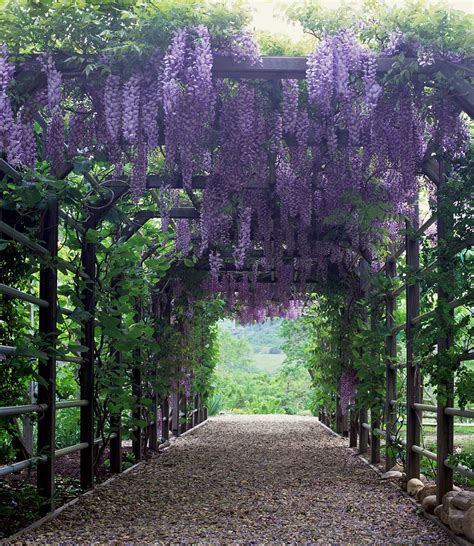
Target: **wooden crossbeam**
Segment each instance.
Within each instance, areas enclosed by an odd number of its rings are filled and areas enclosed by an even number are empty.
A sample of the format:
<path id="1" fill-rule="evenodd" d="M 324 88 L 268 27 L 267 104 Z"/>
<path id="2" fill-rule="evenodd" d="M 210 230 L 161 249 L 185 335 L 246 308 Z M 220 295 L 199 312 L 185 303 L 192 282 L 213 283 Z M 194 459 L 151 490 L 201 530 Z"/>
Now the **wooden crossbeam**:
<path id="1" fill-rule="evenodd" d="M 253 64 L 248 61 L 238 62 L 228 57 L 215 57 L 213 64 L 213 76 L 221 78 L 270 79 L 306 79 L 307 58 L 299 56 L 297 57 L 281 56 L 263 56 L 260 64 Z M 397 57 L 381 56 L 376 59 L 377 65 L 377 71 L 379 75 L 385 74 L 391 70 L 396 62 L 400 69 L 417 64 L 417 73 L 432 74 L 438 71 L 450 70 L 451 72 L 456 70 L 469 71 L 472 67 L 467 63 L 463 63 L 455 64 L 442 61 L 437 62 L 429 66 L 420 66 L 415 58 L 407 58 L 401 62 Z"/>

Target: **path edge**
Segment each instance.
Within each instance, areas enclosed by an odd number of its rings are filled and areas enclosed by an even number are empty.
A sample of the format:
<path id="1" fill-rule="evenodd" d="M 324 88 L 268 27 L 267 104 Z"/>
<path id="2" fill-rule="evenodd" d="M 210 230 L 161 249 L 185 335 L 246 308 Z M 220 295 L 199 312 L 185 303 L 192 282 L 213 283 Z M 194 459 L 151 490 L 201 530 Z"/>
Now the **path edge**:
<path id="1" fill-rule="evenodd" d="M 472 546 L 472 543 L 455 534 L 451 529 L 442 522 L 435 516 L 427 513 L 425 510 L 421 509 L 421 505 L 397 484 L 390 480 L 386 481 L 398 491 L 415 506 L 419 509 L 420 513 L 427 519 L 435 523 L 449 535 L 453 540 L 453 541 L 461 546 Z M 358 452 L 357 448 L 351 448 L 347 446 L 345 447 L 368 466 L 377 474 L 380 476 L 383 474 L 381 470 L 366 459 Z M 345 438 L 317 419 L 318 424 L 327 432 L 336 437 L 344 440 Z"/>
<path id="2" fill-rule="evenodd" d="M 43 525 L 57 518 L 61 513 L 75 504 L 84 498 L 94 493 L 99 488 L 106 486 L 115 481 L 123 476 L 136 470 L 149 461 L 143 460 L 126 469 L 122 472 L 113 476 L 89 490 L 82 493 L 68 502 L 22 529 L 16 533 L 0 541 L 0 546 L 6 545 L 17 542 L 23 534 L 37 529 Z M 177 437 L 173 437 L 170 445 L 160 450 L 158 445 L 158 453 L 162 454 L 172 448 L 179 439 L 186 436 L 200 428 L 209 422 L 209 418 L 194 427 L 184 432 Z"/>

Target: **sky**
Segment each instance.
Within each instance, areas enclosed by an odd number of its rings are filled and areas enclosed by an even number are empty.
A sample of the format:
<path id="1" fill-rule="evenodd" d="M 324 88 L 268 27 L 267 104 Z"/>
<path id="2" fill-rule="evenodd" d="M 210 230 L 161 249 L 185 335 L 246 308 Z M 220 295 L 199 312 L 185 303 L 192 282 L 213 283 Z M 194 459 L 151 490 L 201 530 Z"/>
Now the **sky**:
<path id="1" fill-rule="evenodd" d="M 264 30 L 279 33 L 288 34 L 297 40 L 302 35 L 302 31 L 297 27 L 293 26 L 276 13 L 278 6 L 283 5 L 289 5 L 293 3 L 293 0 L 248 0 L 254 12 L 254 18 L 253 22 L 256 30 Z M 451 6 L 469 13 L 474 13 L 474 0 L 449 0 L 447 3 Z M 321 3 L 330 7 L 339 3 L 335 0 L 321 0 Z M 388 4 L 395 3 L 393 0 L 386 0 Z"/>

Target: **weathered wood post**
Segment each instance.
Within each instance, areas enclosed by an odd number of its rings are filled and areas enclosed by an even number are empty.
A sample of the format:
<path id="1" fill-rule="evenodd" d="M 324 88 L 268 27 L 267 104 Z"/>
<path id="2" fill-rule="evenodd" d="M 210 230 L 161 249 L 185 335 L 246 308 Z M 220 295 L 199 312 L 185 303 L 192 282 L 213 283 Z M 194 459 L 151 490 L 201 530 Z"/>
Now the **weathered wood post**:
<path id="1" fill-rule="evenodd" d="M 171 398 L 171 402 L 172 406 L 171 409 L 172 413 L 171 418 L 172 420 L 171 425 L 171 429 L 173 436 L 179 436 L 179 386 L 176 386 L 172 393 Z"/>
<path id="2" fill-rule="evenodd" d="M 380 401 L 377 397 L 373 402 L 370 413 L 371 433 L 370 442 L 371 452 L 371 456 L 370 460 L 372 464 L 378 464 L 380 461 L 380 436 L 377 430 L 380 430 L 380 409 L 379 405 Z M 378 310 L 376 306 L 371 308 L 370 323 L 372 332 L 376 331 L 376 325 L 378 321 Z M 371 351 L 371 356 L 374 362 L 379 358 L 379 355 L 375 354 L 375 352 Z"/>
<path id="3" fill-rule="evenodd" d="M 184 387 L 181 391 L 179 410 L 180 419 L 179 428 L 181 434 L 187 431 L 187 399 Z"/>
<path id="4" fill-rule="evenodd" d="M 454 317 L 454 309 L 449 309 L 448 305 L 451 299 L 450 289 L 454 282 L 454 277 L 450 242 L 452 235 L 453 216 L 449 209 L 449 203 L 446 194 L 446 174 L 445 163 L 443 159 L 439 159 L 439 184 L 437 190 L 437 240 L 439 256 L 438 261 L 438 317 L 440 321 L 440 329 L 437 342 L 438 358 L 443 359 L 453 344 L 453 335 L 451 323 Z M 453 407 L 454 401 L 454 380 L 452 371 L 439 386 L 440 395 L 437 401 L 437 501 L 441 504 L 444 494 L 453 489 L 453 470 L 444 464 L 447 457 L 453 453 L 454 431 L 454 417 L 445 413 L 446 407 Z"/>
<path id="5" fill-rule="evenodd" d="M 336 396 L 336 416 L 335 420 L 336 430 L 337 433 L 342 435 L 343 431 L 343 420 L 341 404 L 340 397 L 337 393 Z"/>
<path id="6" fill-rule="evenodd" d="M 44 214 L 41 227 L 40 237 L 49 253 L 51 262 L 41 266 L 40 273 L 40 299 L 48 302 L 47 307 L 39 306 L 39 332 L 42 339 L 48 346 L 48 355 L 45 360 L 41 359 L 38 364 L 38 374 L 41 379 L 38 383 L 38 395 L 37 404 L 45 404 L 48 406 L 38 421 L 38 427 L 37 444 L 38 454 L 47 456 L 46 462 L 40 463 L 37 470 L 37 482 L 38 494 L 45 499 L 41 507 L 43 513 L 54 509 L 55 475 L 55 446 L 56 388 L 56 358 L 53 353 L 57 342 L 57 271 L 55 262 L 58 249 L 58 204 L 56 199 L 49 199 Z"/>
<path id="7" fill-rule="evenodd" d="M 367 408 L 361 408 L 359 411 L 359 453 L 366 453 L 368 449 L 368 431 L 364 426 L 368 420 Z M 368 263 L 363 259 L 361 259 L 359 267 L 360 283 L 360 293 L 365 305 L 367 304 L 368 297 L 368 285 L 369 281 L 368 276 Z M 364 312 L 366 316 L 366 309 Z M 365 321 L 367 318 L 365 315 Z"/>
<path id="8" fill-rule="evenodd" d="M 411 226 L 407 221 L 406 250 L 406 264 L 408 271 L 406 290 L 406 364 L 407 375 L 406 379 L 407 403 L 407 466 L 406 470 L 407 480 L 414 478 L 419 478 L 420 470 L 420 455 L 411 448 L 420 445 L 420 426 L 419 415 L 414 407 L 414 403 L 421 403 L 421 385 L 419 368 L 416 364 L 414 345 L 415 327 L 412 323 L 413 318 L 420 314 L 420 284 L 417 278 L 420 264 L 419 260 L 420 246 L 417 231 L 419 227 L 419 209 L 417 200 L 414 209 L 414 218 Z"/>
<path id="9" fill-rule="evenodd" d="M 142 392 L 142 381 L 141 364 L 143 356 L 141 349 L 136 349 L 134 352 L 134 358 L 138 361 L 138 365 L 134 365 L 132 371 L 132 393 L 134 401 L 134 406 L 132 412 L 132 419 L 138 421 L 142 419 L 142 406 L 141 402 Z M 136 461 L 140 461 L 142 459 L 143 451 L 143 431 L 141 425 L 135 425 L 133 431 L 132 450 Z M 143 302 L 141 298 L 138 298 L 136 302 L 136 311 L 135 318 L 136 322 L 140 322 L 143 318 Z"/>
<path id="10" fill-rule="evenodd" d="M 358 433 L 357 413 L 353 407 L 351 407 L 349 413 L 350 417 L 349 418 L 350 422 L 349 437 L 349 447 L 357 447 Z"/>
<path id="11" fill-rule="evenodd" d="M 170 423 L 169 422 L 169 405 L 168 396 L 165 396 L 162 402 L 161 407 L 161 438 L 163 442 L 169 440 Z"/>
<path id="12" fill-rule="evenodd" d="M 151 423 L 149 427 L 149 448 L 154 451 L 158 451 L 158 393 L 156 387 L 157 377 L 158 373 L 157 366 L 156 362 L 151 375 L 152 379 L 152 402 L 150 410 L 151 412 Z"/>
<path id="13" fill-rule="evenodd" d="M 396 365 L 397 349 L 397 336 L 391 333 L 394 326 L 394 314 L 396 310 L 396 297 L 389 291 L 386 297 L 386 323 L 388 334 L 385 341 L 386 345 L 386 385 L 385 404 L 386 436 L 386 453 L 385 457 L 386 467 L 386 471 L 390 470 L 396 463 L 396 458 L 393 451 L 393 445 L 392 438 L 395 434 L 395 429 L 397 417 L 397 410 L 395 403 L 397 396 L 397 369 Z M 385 272 L 388 279 L 393 280 L 396 276 L 396 261 L 390 257 L 386 264 Z"/>
<path id="14" fill-rule="evenodd" d="M 198 416 L 199 400 L 199 396 L 196 392 L 193 397 L 193 405 L 192 422 L 192 426 L 193 428 L 199 424 L 198 421 Z"/>
<path id="15" fill-rule="evenodd" d="M 82 343 L 88 350 L 82 354 L 82 361 L 80 369 L 80 382 L 81 398 L 89 403 L 80 407 L 80 441 L 88 444 L 87 448 L 80 450 L 80 475 L 81 487 L 86 490 L 94 485 L 94 373 L 95 351 L 95 332 L 96 268 L 96 244 L 88 241 L 88 230 L 86 228 L 82 250 L 82 266 L 84 271 L 88 276 L 82 291 L 83 310 L 88 313 L 88 317 L 82 324 Z M 92 228 L 96 227 L 95 223 L 87 227 Z"/>
<path id="16" fill-rule="evenodd" d="M 114 434 L 110 440 L 110 466 L 113 473 L 120 473 L 122 470 L 122 426 L 121 411 L 111 414 L 110 420 L 111 430 Z M 117 367 L 120 368 L 121 364 L 121 352 L 115 349 L 115 359 Z"/>
<path id="17" fill-rule="evenodd" d="M 110 425 L 113 435 L 110 440 L 110 467 L 113 473 L 120 473 L 122 470 L 122 425 L 121 410 L 111 413 L 110 420 Z M 113 355 L 117 369 L 121 368 L 122 355 L 120 351 L 113 347 L 110 348 L 111 357 Z M 117 298 L 119 295 L 117 289 L 120 280 L 119 276 L 112 279 L 111 286 L 115 292 Z"/>

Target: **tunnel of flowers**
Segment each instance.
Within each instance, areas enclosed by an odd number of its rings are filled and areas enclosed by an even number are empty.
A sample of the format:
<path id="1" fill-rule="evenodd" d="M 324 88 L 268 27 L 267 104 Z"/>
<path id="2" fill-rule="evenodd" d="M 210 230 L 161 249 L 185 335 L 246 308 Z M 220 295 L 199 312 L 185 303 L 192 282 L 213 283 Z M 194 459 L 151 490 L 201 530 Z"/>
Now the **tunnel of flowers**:
<path id="1" fill-rule="evenodd" d="M 150 13 L 118 23 L 106 9 L 97 20 L 111 37 L 110 48 L 74 35 L 31 44 L 20 34 L 0 48 L 0 350 L 1 409 L 0 414 L 0 475 L 4 481 L 22 471 L 34 472 L 43 513 L 54 507 L 58 460 L 76 453 L 82 489 L 90 489 L 106 464 L 115 473 L 122 471 L 124 439 L 130 438 L 135 462 L 157 450 L 158 444 L 204 421 L 216 357 L 216 321 L 227 315 L 244 324 L 283 316 L 313 340 L 311 375 L 318 398 L 319 417 L 379 463 L 382 451 L 388 469 L 402 457 L 408 478 L 419 477 L 421 458 L 437 460 L 438 499 L 452 488 L 454 472 L 473 477 L 473 469 L 453 459 L 453 415 L 473 418 L 474 386 L 472 362 L 472 171 L 470 118 L 474 113 L 471 56 L 457 47 L 423 42 L 408 32 L 390 30 L 378 43 L 366 28 L 342 28 L 320 33 L 309 55 L 290 56 L 276 46 L 262 49 L 242 19 L 231 13 L 172 14 L 158 26 Z M 436 392 L 437 453 L 426 452 L 421 443 L 418 415 L 424 381 Z M 78 437 L 74 444 L 58 447 L 55 435 L 62 412 L 76 407 Z M 396 429 L 402 413 L 406 423 L 406 440 L 400 440 Z M 34 429 L 34 443 L 25 441 L 25 427 Z"/>

